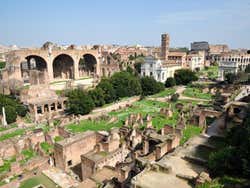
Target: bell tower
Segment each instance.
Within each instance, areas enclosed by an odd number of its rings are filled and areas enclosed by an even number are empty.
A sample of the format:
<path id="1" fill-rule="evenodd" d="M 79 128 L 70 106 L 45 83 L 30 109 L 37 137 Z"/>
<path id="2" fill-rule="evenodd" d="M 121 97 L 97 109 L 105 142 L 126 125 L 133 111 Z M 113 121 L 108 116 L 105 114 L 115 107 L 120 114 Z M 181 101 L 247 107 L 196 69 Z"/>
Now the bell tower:
<path id="1" fill-rule="evenodd" d="M 170 39 L 169 34 L 165 33 L 166 34 L 162 34 L 161 37 L 161 56 L 162 60 L 168 60 L 169 46 L 169 41 Z"/>

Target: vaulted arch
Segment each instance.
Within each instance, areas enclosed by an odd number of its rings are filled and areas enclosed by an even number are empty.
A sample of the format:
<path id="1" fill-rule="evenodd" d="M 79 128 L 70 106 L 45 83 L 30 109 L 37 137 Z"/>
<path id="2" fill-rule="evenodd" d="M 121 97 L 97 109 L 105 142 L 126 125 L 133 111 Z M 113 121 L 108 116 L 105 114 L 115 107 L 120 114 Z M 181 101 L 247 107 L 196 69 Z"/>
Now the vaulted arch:
<path id="1" fill-rule="evenodd" d="M 74 61 L 72 57 L 66 54 L 59 54 L 53 61 L 53 75 L 54 79 L 74 79 Z"/>
<path id="2" fill-rule="evenodd" d="M 47 63 L 45 59 L 37 55 L 30 55 L 25 58 L 25 61 L 21 62 L 20 69 L 21 67 L 21 77 L 22 77 L 24 82 L 27 83 L 31 82 L 30 81 L 30 73 L 32 70 L 36 70 L 44 74 L 47 73 Z"/>
<path id="3" fill-rule="evenodd" d="M 92 76 L 96 73 L 97 61 L 94 55 L 90 54 L 84 54 L 80 60 L 79 61 L 79 77 L 88 76 Z"/>

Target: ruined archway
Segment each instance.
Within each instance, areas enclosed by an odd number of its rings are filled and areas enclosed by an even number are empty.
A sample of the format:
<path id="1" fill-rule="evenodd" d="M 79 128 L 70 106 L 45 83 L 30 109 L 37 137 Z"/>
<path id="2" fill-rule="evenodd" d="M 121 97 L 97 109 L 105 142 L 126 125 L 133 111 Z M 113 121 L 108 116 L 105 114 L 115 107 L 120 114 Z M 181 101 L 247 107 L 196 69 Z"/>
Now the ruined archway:
<path id="1" fill-rule="evenodd" d="M 42 57 L 35 55 L 30 55 L 25 58 L 27 60 L 22 62 L 21 63 L 21 76 L 23 79 L 24 83 L 29 83 L 30 81 L 31 72 L 36 70 L 37 71 L 42 74 L 45 78 L 45 75 L 47 71 L 47 62 Z"/>
<path id="2" fill-rule="evenodd" d="M 53 73 L 54 79 L 73 79 L 74 77 L 74 60 L 69 55 L 65 54 L 60 54 L 62 55 L 58 55 L 53 61 Z"/>
<path id="3" fill-rule="evenodd" d="M 89 76 L 93 76 L 96 72 L 96 68 L 97 62 L 96 57 L 91 54 L 86 54 L 84 55 L 83 55 L 79 62 L 79 77 Z"/>

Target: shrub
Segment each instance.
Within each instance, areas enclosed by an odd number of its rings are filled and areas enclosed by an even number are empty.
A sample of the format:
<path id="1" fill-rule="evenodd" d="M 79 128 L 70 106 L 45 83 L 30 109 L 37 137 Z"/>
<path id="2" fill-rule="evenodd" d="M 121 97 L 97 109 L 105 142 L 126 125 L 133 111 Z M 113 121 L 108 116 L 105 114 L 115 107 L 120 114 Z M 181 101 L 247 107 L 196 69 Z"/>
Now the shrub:
<path id="1" fill-rule="evenodd" d="M 117 98 L 128 97 L 138 95 L 140 95 L 142 91 L 140 83 L 139 78 L 136 77 L 128 72 L 124 71 L 120 72 L 118 72 L 111 76 L 111 82 L 115 91 L 115 93 Z"/>
<path id="2" fill-rule="evenodd" d="M 176 102 L 178 99 L 179 98 L 179 94 L 177 93 L 176 93 L 172 95 L 170 99 L 172 102 Z"/>
<path id="3" fill-rule="evenodd" d="M 179 85 L 188 85 L 186 84 L 193 82 L 191 81 L 196 81 L 198 80 L 198 76 L 197 78 L 196 73 L 188 69 L 180 69 L 176 71 L 174 75 L 175 81 L 176 79 L 176 84 Z"/>
<path id="4" fill-rule="evenodd" d="M 169 79 L 168 77 L 165 83 L 165 87 L 172 87 L 176 85 L 176 82 L 174 78 L 173 77 L 169 77 Z"/>
<path id="5" fill-rule="evenodd" d="M 234 83 L 234 81 L 235 81 L 237 77 L 236 74 L 232 73 L 227 73 L 225 76 L 225 80 L 230 84 Z"/>
<path id="6" fill-rule="evenodd" d="M 112 84 L 111 85 L 111 81 L 108 79 L 105 78 L 101 80 L 99 84 L 98 84 L 96 88 L 100 88 L 103 92 L 104 98 L 105 103 L 110 103 L 114 101 L 115 99 L 116 101 L 116 96 L 115 91 Z"/>
<path id="7" fill-rule="evenodd" d="M 27 111 L 27 109 L 18 101 L 8 96 L 7 96 L 0 94 L 0 112 L 2 115 L 2 107 L 6 108 L 5 109 L 5 111 L 7 123 L 12 123 L 16 121 L 17 115 L 24 117 L 26 115 Z"/>
<path id="8" fill-rule="evenodd" d="M 104 95 L 104 91 L 100 88 L 96 88 L 93 90 L 89 91 L 89 94 L 92 99 L 94 103 L 95 107 L 99 107 L 104 105 L 105 104 Z"/>
<path id="9" fill-rule="evenodd" d="M 152 95 L 159 92 L 164 90 L 165 88 L 163 84 L 161 82 L 157 82 L 153 77 L 145 76 L 147 77 L 142 77 L 140 81 L 142 90 L 142 95 L 146 96 L 148 95 Z"/>
<path id="10" fill-rule="evenodd" d="M 76 89 L 71 91 L 67 94 L 68 98 L 68 102 L 67 107 L 68 112 L 76 115 L 78 114 L 85 115 L 83 114 L 88 114 L 94 107 L 94 103 L 91 97 L 85 92 L 79 89 Z"/>

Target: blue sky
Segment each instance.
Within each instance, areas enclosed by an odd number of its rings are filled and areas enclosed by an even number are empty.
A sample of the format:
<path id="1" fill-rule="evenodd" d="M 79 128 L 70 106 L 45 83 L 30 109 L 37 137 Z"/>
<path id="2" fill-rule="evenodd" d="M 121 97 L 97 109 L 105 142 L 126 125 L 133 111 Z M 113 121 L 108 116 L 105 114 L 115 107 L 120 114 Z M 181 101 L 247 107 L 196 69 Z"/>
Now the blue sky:
<path id="1" fill-rule="evenodd" d="M 210 43 L 224 43 L 229 44 L 231 48 L 250 48 L 250 0 L 0 0 L 0 44 L 8 45 L 15 44 L 22 46 L 41 46 L 45 41 L 50 41 L 62 44 L 125 44 L 160 45 L 160 34 L 165 32 L 169 33 L 171 38 L 170 45 L 174 47 L 181 46 L 190 46 L 190 42 L 204 40 Z"/>

